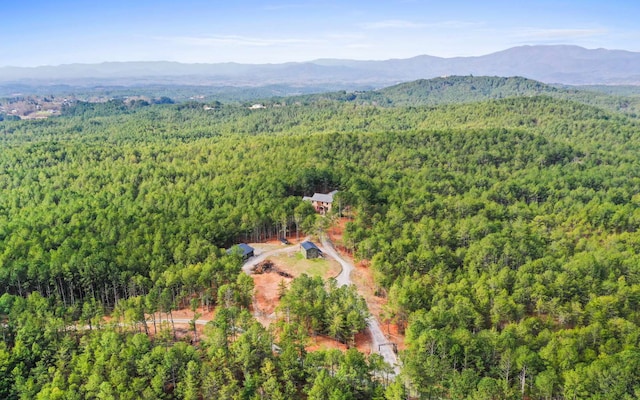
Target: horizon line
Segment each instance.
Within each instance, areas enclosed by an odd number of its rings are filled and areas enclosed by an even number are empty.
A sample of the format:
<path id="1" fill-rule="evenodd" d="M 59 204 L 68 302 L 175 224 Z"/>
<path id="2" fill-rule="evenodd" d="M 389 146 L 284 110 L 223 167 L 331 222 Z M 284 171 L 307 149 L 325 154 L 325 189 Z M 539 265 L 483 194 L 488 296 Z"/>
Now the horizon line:
<path id="1" fill-rule="evenodd" d="M 431 57 L 443 59 L 471 58 L 482 57 L 514 49 L 529 47 L 572 47 L 592 51 L 602 50 L 611 51 L 617 51 L 633 53 L 640 53 L 640 52 L 623 49 L 612 49 L 600 47 L 596 48 L 589 48 L 574 44 L 524 44 L 522 45 L 514 46 L 488 53 L 478 55 L 464 56 L 454 56 L 446 57 L 428 54 L 425 53 L 403 58 L 396 57 L 375 59 L 369 58 L 365 59 L 351 58 L 339 58 L 325 57 L 302 61 L 290 61 L 259 63 L 248 63 L 233 61 L 205 62 L 191 62 L 166 60 L 130 60 L 126 61 L 118 60 L 109 60 L 94 62 L 76 62 L 56 64 L 44 64 L 32 66 L 0 65 L 0 69 L 25 69 L 54 68 L 70 66 L 85 66 L 111 64 L 137 64 L 168 63 L 186 65 L 217 65 L 232 64 L 248 66 L 271 65 L 296 64 L 315 63 L 321 61 L 343 61 L 374 62 L 400 60 L 406 60 L 419 57 Z"/>

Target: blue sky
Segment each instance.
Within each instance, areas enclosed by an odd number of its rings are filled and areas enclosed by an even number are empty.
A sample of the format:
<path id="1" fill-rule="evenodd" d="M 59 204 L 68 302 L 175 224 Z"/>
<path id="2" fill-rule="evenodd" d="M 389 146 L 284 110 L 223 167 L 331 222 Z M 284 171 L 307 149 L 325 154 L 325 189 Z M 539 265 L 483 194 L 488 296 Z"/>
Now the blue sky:
<path id="1" fill-rule="evenodd" d="M 488 0 L 484 1 L 431 1 L 409 0 L 328 1 L 246 0 L 242 1 L 198 0 L 118 0 L 96 1 L 85 0 L 15 1 L 7 0 L 0 9 L 0 66 L 31 66 L 112 61 L 151 61 L 164 60 L 191 63 L 235 62 L 248 63 L 273 63 L 330 58 L 373 59 L 406 58 L 424 54 L 445 57 L 482 55 L 520 45 L 549 44 L 574 44 L 589 48 L 602 48 L 640 51 L 640 2 L 633 0 L 595 1 L 591 0 L 517 1 Z"/>

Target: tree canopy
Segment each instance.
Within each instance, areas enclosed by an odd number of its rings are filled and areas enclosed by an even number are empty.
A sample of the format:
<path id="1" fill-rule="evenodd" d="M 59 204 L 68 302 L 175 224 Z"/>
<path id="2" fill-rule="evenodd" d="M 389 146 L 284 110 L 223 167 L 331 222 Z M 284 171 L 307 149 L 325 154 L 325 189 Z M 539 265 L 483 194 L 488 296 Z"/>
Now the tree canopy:
<path id="1" fill-rule="evenodd" d="M 35 121 L 0 120 L 0 326 L 4 340 L 0 348 L 0 397 L 7 398 L 324 398 L 506 398 L 633 398 L 638 396 L 640 297 L 639 251 L 640 127 L 633 117 L 565 99 L 535 96 L 497 99 L 475 103 L 384 108 L 370 104 L 325 100 L 306 105 L 275 101 L 263 110 L 220 104 L 206 110 L 200 103 L 122 105 L 121 101 L 77 106 L 59 117 Z M 304 351 L 304 335 L 318 332 L 349 342 L 368 314 L 356 292 L 307 277 L 294 282 L 284 296 L 279 313 L 289 312 L 291 326 L 272 333 L 249 315 L 253 286 L 240 271 L 241 259 L 222 250 L 240 241 L 257 241 L 293 228 L 313 230 L 315 214 L 301 196 L 339 188 L 342 203 L 352 211 L 342 242 L 360 259 L 370 260 L 378 293 L 387 299 L 385 314 L 407 332 L 402 375 L 385 388 L 381 360 L 350 350 L 346 353 Z M 177 307 L 189 307 L 192 300 L 219 309 L 199 347 L 172 338 L 171 329 L 149 326 L 144 314 L 170 314 Z M 127 321 L 126 328 L 104 322 L 105 313 Z"/>

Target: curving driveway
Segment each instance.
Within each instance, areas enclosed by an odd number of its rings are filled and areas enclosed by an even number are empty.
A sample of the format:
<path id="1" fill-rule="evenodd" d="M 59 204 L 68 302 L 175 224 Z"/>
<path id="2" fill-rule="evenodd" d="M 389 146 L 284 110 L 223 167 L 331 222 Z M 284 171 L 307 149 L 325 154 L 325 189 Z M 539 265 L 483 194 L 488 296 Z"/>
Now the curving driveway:
<path id="1" fill-rule="evenodd" d="M 369 330 L 371 334 L 373 351 L 381 355 L 388 364 L 392 366 L 393 370 L 389 377 L 392 378 L 399 374 L 400 370 L 397 357 L 390 345 L 380 346 L 390 342 L 383 333 L 377 320 L 372 315 L 367 320 Z M 343 286 L 352 284 L 350 276 L 354 268 L 352 264 L 340 256 L 329 239 L 324 236 L 321 239 L 321 249 L 323 253 L 333 258 L 341 264 L 342 270 L 336 279 L 339 286 Z M 249 259 L 243 264 L 242 269 L 246 274 L 251 274 L 252 268 L 270 256 L 278 254 L 299 251 L 299 245 L 293 245 L 282 248 L 263 252 Z M 192 319 L 180 318 L 174 318 L 172 323 L 183 324 L 188 324 L 192 322 Z M 156 319 L 156 323 L 170 322 L 169 318 L 161 316 Z M 195 321 L 195 325 L 205 325 L 210 321 L 199 319 Z M 74 327 L 77 329 L 88 329 L 89 325 L 82 327 Z M 153 318 L 146 320 L 147 323 L 153 323 Z M 309 241 L 309 237 L 303 239 Z"/>
<path id="2" fill-rule="evenodd" d="M 300 250 L 299 244 L 295 244 L 293 245 L 288 245 L 282 248 L 268 251 L 264 251 L 246 260 L 242 267 L 242 269 L 246 274 L 251 275 L 253 268 L 260 263 L 266 260 L 270 256 L 277 255 L 277 254 L 294 252 Z M 310 237 L 306 237 L 301 240 L 306 241 L 310 239 Z"/>
<path id="3" fill-rule="evenodd" d="M 372 339 L 372 347 L 374 351 L 381 355 L 384 359 L 393 369 L 393 371 L 390 376 L 392 378 L 399 374 L 400 370 L 397 355 L 393 350 L 392 346 L 388 345 L 390 341 L 384 334 L 377 320 L 373 315 L 368 318 L 368 326 Z M 353 284 L 350 276 L 354 268 L 353 264 L 342 258 L 328 238 L 324 234 L 321 239 L 320 249 L 325 254 L 336 260 L 342 266 L 342 270 L 336 278 L 339 287 Z M 265 251 L 250 258 L 243 264 L 242 269 L 246 274 L 251 274 L 252 268 L 265 260 L 270 256 L 278 254 L 299 251 L 299 245 L 292 245 L 280 249 Z M 303 241 L 310 239 L 310 237 L 305 237 Z"/>
<path id="4" fill-rule="evenodd" d="M 373 350 L 381 355 L 388 364 L 393 367 L 393 373 L 391 377 L 398 375 L 400 371 L 397 356 L 393 350 L 392 346 L 388 345 L 389 341 L 384 334 L 377 320 L 373 315 L 368 318 L 368 327 L 371 334 Z M 342 272 L 336 278 L 339 286 L 343 286 L 352 284 L 350 276 L 354 268 L 352 264 L 340 256 L 329 239 L 325 235 L 321 239 L 322 246 L 321 250 L 326 254 L 338 261 L 342 266 Z"/>

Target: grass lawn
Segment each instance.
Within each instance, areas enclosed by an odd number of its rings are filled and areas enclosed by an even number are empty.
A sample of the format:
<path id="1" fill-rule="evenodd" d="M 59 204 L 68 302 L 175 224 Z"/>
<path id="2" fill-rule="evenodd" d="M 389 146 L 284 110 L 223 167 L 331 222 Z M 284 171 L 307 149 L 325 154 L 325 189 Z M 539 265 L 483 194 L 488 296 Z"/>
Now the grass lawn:
<path id="1" fill-rule="evenodd" d="M 339 263 L 331 259 L 325 259 L 321 258 L 315 259 L 305 259 L 303 255 L 299 252 L 293 252 L 293 253 L 277 255 L 270 258 L 278 267 L 290 273 L 294 276 L 298 276 L 304 273 L 313 277 L 319 276 L 325 279 L 337 276 L 341 271 L 341 267 Z"/>
<path id="2" fill-rule="evenodd" d="M 255 249 L 260 251 L 261 252 L 265 252 L 269 251 L 276 250 L 283 247 L 281 244 L 267 243 L 250 243 L 252 244 L 248 244 Z"/>

